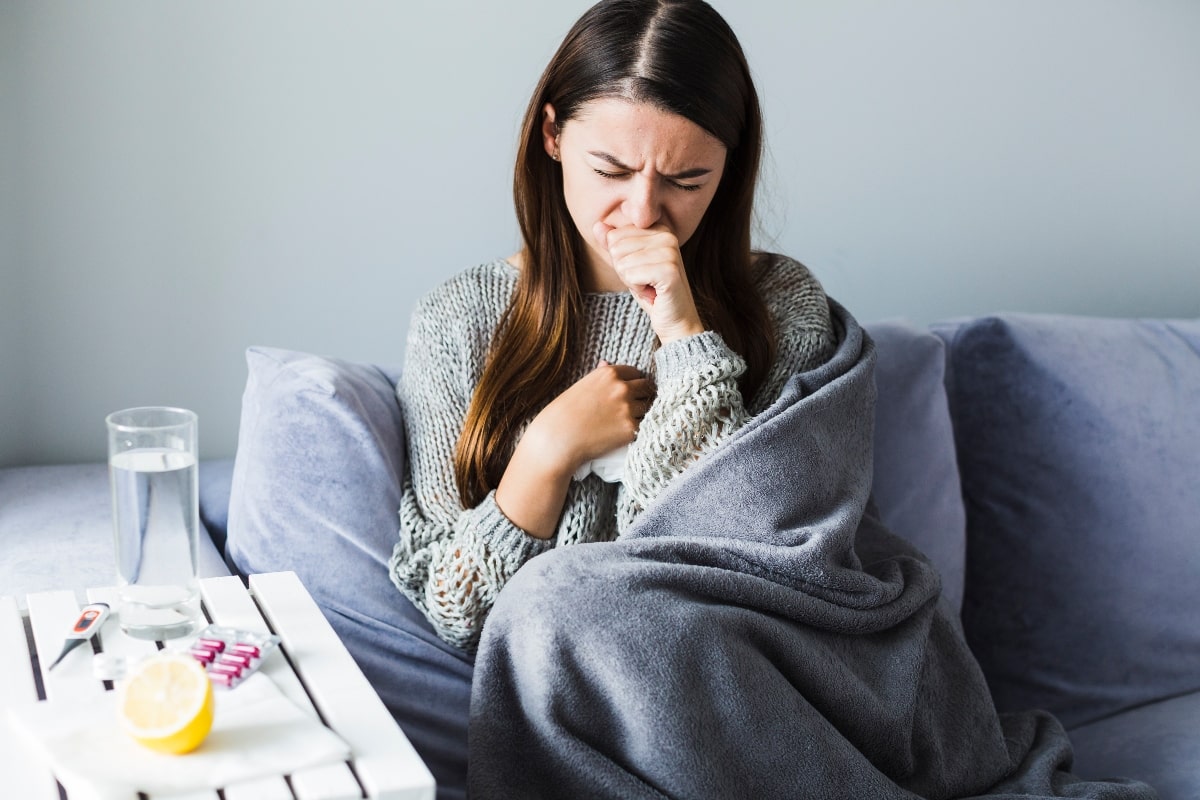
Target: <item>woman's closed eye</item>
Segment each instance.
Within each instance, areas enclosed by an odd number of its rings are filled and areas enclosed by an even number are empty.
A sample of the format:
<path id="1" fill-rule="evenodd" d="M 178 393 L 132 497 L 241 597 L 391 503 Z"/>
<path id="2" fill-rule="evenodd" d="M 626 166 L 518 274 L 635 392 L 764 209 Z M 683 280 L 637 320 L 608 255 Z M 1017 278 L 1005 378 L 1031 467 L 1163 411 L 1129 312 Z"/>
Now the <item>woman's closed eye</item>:
<path id="1" fill-rule="evenodd" d="M 592 170 L 598 175 L 607 179 L 618 180 L 628 177 L 630 173 L 618 172 L 610 172 L 596 168 Z M 673 187 L 685 191 L 697 191 L 702 188 L 700 185 L 680 183 L 673 180 L 667 180 L 667 183 Z"/>

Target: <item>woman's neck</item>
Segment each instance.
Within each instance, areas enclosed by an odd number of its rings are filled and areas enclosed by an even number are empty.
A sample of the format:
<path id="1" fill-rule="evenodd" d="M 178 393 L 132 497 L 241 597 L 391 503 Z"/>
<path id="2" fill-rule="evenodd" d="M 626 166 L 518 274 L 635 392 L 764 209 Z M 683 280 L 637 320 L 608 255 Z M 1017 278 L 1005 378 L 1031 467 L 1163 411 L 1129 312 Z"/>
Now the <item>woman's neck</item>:
<path id="1" fill-rule="evenodd" d="M 589 260 L 588 267 L 581 286 L 581 291 L 590 294 L 617 293 L 625 292 L 627 288 L 617 275 L 610 265 Z M 518 271 L 522 271 L 525 261 L 526 251 L 522 250 L 509 256 L 505 260 Z"/>

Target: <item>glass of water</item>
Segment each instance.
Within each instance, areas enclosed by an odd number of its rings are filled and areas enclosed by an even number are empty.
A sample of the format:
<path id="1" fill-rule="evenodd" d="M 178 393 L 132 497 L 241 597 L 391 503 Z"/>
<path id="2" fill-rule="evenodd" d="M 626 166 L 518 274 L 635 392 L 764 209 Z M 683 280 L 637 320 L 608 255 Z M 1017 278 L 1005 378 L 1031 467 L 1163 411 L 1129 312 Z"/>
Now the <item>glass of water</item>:
<path id="1" fill-rule="evenodd" d="M 109 467 L 120 602 L 118 613 L 122 629 L 132 636 L 159 641 L 193 634 L 201 620 L 198 577 L 198 530 L 197 414 L 189 410 L 166 407 L 142 407 L 113 412 L 106 419 L 109 447 Z"/>

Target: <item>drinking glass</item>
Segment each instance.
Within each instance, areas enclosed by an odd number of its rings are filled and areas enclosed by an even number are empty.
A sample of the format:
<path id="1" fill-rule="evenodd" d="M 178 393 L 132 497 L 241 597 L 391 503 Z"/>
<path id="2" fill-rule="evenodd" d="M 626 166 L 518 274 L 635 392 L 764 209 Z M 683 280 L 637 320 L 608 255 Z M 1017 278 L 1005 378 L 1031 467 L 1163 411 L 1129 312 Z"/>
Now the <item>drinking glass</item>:
<path id="1" fill-rule="evenodd" d="M 133 408 L 115 412 L 107 417 L 110 475 L 121 626 L 130 636 L 161 641 L 194 633 L 201 618 L 198 577 L 198 530 L 197 414 L 185 409 L 156 406 Z"/>

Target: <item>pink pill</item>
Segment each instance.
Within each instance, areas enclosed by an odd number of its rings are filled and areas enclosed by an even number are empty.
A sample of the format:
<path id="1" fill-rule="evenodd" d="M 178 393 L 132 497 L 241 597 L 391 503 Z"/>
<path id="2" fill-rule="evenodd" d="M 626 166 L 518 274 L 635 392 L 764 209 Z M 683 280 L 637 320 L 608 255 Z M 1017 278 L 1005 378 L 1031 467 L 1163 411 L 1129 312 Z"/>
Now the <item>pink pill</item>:
<path id="1" fill-rule="evenodd" d="M 226 647 L 224 640 L 209 638 L 199 638 L 196 643 L 201 647 L 207 648 L 219 653 L 224 651 Z"/>
<path id="2" fill-rule="evenodd" d="M 236 643 L 232 645 L 231 650 L 236 653 L 247 655 L 253 657 L 258 657 L 261 653 L 260 648 L 254 645 L 246 643 Z"/>
<path id="3" fill-rule="evenodd" d="M 241 675 L 243 667 L 234 664 L 214 663 L 209 666 L 209 674 L 215 674 L 229 675 L 233 677 L 237 677 Z"/>
<path id="4" fill-rule="evenodd" d="M 209 664 L 214 660 L 215 654 L 213 650 L 202 648 L 195 648 L 190 651 L 190 653 L 193 657 L 204 664 Z"/>

